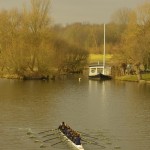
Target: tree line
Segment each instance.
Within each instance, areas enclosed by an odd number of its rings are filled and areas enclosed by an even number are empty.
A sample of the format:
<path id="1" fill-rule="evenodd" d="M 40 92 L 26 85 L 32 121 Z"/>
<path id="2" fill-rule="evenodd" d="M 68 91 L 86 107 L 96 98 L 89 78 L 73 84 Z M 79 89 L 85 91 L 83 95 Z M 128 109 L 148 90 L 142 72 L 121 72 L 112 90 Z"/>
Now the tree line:
<path id="1" fill-rule="evenodd" d="M 88 65 L 88 54 L 93 53 L 98 54 L 103 53 L 103 40 L 104 33 L 103 28 L 103 24 L 75 23 L 64 26 L 53 24 L 52 17 L 49 12 L 51 5 L 50 0 L 30 0 L 31 7 L 28 9 L 24 6 L 22 11 L 15 9 L 9 11 L 4 9 L 0 11 L 0 73 L 18 74 L 21 76 L 31 74 L 67 73 L 74 72 L 82 72 L 84 66 Z M 134 73 L 139 74 L 141 69 L 146 70 L 150 69 L 150 3 L 146 2 L 134 9 L 123 8 L 112 14 L 112 20 L 106 24 L 106 52 L 113 55 L 113 59 L 111 61 L 111 65 L 113 68 L 116 75 L 123 75 L 126 73 Z"/>

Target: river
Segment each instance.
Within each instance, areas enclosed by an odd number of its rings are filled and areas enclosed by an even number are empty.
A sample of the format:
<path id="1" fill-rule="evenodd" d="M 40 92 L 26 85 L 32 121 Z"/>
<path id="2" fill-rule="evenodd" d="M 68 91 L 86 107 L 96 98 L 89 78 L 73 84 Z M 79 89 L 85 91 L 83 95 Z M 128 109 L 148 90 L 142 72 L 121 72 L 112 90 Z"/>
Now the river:
<path id="1" fill-rule="evenodd" d="M 45 150 L 59 150 L 63 149 L 68 150 L 72 149 L 65 144 L 60 143 L 52 147 L 51 144 L 59 142 L 59 138 L 45 142 L 39 142 L 41 141 L 57 137 L 57 135 L 53 135 L 46 137 L 42 137 L 48 134 L 47 133 L 39 134 L 37 133 L 50 129 L 55 129 L 63 120 L 74 129 L 86 133 L 91 136 L 96 138 L 96 139 L 83 135 L 88 141 L 96 141 L 101 145 L 105 146 L 105 150 L 113 150 L 117 149 L 124 150 L 150 150 L 150 84 L 142 84 L 129 82 L 113 81 L 108 81 L 102 82 L 89 80 L 83 77 L 79 83 L 78 77 L 72 77 L 67 79 L 45 82 L 47 81 L 30 81 L 10 80 L 0 79 L 0 150 L 41 150 L 41 148 Z M 93 144 L 82 143 L 86 150 L 100 150 L 102 148 Z"/>

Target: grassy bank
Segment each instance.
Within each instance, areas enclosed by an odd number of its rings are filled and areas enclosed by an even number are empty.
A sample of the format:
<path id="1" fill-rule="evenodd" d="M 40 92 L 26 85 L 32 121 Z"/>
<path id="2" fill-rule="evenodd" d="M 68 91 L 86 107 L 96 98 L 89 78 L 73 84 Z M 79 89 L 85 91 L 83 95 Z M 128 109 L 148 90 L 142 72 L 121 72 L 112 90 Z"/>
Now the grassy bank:
<path id="1" fill-rule="evenodd" d="M 137 75 L 125 75 L 127 76 L 116 77 L 117 80 L 128 81 L 138 82 Z M 150 81 L 150 74 L 142 74 L 142 80 L 149 81 Z"/>

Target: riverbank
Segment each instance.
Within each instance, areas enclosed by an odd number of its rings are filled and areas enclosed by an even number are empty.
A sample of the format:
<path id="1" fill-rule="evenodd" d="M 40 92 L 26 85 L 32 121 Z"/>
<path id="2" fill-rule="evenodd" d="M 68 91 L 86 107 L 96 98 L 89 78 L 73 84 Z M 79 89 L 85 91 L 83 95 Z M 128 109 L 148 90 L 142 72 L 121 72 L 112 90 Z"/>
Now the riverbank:
<path id="1" fill-rule="evenodd" d="M 0 74 L 0 78 L 11 79 L 22 79 L 24 78 L 16 74 Z"/>
<path id="2" fill-rule="evenodd" d="M 150 84 L 150 74 L 142 74 L 142 78 L 139 82 L 137 76 L 138 75 L 127 75 L 119 77 L 114 78 L 117 80 L 126 81 L 135 82 L 148 83 Z"/>
<path id="3" fill-rule="evenodd" d="M 22 76 L 17 74 L 0 74 L 0 78 L 11 79 L 26 80 L 49 80 L 49 75 L 41 75 L 37 74 L 25 75 Z M 50 79 L 54 79 L 56 77 L 52 76 L 54 77 L 50 77 Z"/>
<path id="4" fill-rule="evenodd" d="M 34 75 L 30 76 L 32 75 L 24 76 L 20 76 L 16 74 L 0 74 L 0 78 L 11 79 L 26 80 L 50 80 L 48 79 L 52 80 L 56 80 L 55 79 L 56 76 L 51 74 L 52 75 Z M 139 82 L 137 76 L 138 75 L 127 75 L 113 78 L 116 80 L 124 81 L 133 82 L 148 83 L 150 84 L 150 73 L 148 74 L 142 74 L 142 78 Z"/>

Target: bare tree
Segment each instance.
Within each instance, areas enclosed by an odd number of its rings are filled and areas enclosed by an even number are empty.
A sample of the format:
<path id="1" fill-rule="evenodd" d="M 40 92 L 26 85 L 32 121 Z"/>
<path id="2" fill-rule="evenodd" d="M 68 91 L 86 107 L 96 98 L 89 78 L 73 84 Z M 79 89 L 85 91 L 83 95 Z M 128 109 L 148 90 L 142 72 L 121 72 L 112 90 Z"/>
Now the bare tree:
<path id="1" fill-rule="evenodd" d="M 148 2 L 146 2 L 142 5 L 138 6 L 136 10 L 138 22 L 138 24 L 143 25 L 150 24 L 150 3 Z"/>
<path id="2" fill-rule="evenodd" d="M 127 25 L 129 21 L 129 18 L 131 10 L 127 8 L 123 8 L 118 10 L 112 15 L 112 22 L 116 22 L 114 23 L 122 25 Z"/>

